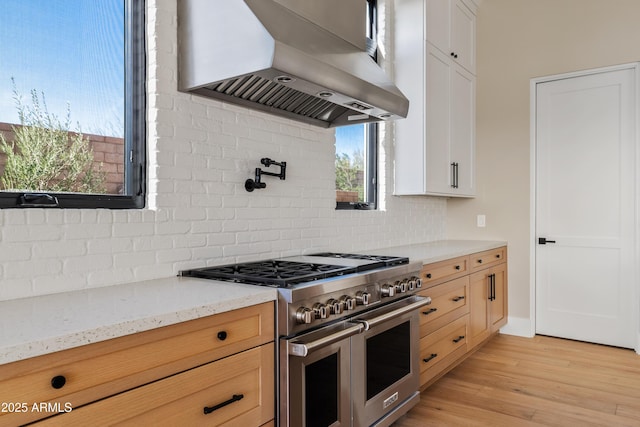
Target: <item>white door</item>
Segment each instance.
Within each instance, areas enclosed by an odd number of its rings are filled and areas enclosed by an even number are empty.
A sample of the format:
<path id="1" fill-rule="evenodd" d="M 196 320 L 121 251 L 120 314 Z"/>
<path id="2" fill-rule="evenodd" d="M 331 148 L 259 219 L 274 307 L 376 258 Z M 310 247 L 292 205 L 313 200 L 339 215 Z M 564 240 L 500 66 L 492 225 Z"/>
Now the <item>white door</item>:
<path id="1" fill-rule="evenodd" d="M 636 66 L 536 83 L 536 219 L 535 223 L 536 233 L 536 333 L 629 348 L 635 347 L 637 332 L 637 295 L 635 242 L 636 200 L 637 194 L 635 177 L 637 105 Z"/>

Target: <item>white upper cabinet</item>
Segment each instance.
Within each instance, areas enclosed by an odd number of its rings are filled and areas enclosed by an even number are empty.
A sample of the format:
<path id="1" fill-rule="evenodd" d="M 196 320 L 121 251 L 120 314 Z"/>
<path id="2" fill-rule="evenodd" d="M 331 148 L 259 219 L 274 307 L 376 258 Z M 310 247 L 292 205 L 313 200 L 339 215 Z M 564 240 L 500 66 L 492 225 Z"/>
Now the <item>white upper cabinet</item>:
<path id="1" fill-rule="evenodd" d="M 475 5 L 467 4 L 461 0 L 426 0 L 425 35 L 427 40 L 445 54 L 450 56 L 457 63 L 473 74 L 476 72 L 475 34 L 476 30 Z"/>
<path id="2" fill-rule="evenodd" d="M 471 197 L 475 194 L 475 6 L 458 0 L 395 0 L 395 61 L 396 85 L 411 99 L 408 117 L 395 122 L 395 195 L 433 195 Z"/>

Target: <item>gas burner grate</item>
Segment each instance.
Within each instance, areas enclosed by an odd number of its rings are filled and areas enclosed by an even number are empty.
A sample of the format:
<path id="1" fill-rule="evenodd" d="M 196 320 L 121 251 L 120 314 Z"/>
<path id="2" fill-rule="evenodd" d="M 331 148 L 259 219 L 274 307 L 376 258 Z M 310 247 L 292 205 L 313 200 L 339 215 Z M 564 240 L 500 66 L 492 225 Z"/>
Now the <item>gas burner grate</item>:
<path id="1" fill-rule="evenodd" d="M 273 260 L 244 263 L 214 267 L 209 267 L 185 271 L 180 274 L 185 276 L 205 278 L 276 287 L 289 287 L 293 285 L 347 274 L 356 273 L 356 268 L 326 264 L 319 264 L 289 261 Z"/>

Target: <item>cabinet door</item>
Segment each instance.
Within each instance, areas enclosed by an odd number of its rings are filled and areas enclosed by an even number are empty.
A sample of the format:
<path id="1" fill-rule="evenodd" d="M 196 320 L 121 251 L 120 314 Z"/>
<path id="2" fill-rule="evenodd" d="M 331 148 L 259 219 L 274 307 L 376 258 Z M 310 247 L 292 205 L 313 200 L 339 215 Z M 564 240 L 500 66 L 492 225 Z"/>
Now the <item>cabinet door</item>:
<path id="1" fill-rule="evenodd" d="M 451 126 L 451 99 L 450 95 L 451 79 L 451 60 L 431 44 L 427 43 L 425 100 L 426 108 L 426 122 L 425 126 L 426 138 L 426 160 L 426 193 L 446 194 L 451 192 L 450 159 L 449 147 Z"/>
<path id="2" fill-rule="evenodd" d="M 490 270 L 490 273 L 494 275 L 494 284 L 493 299 L 490 303 L 490 308 L 491 330 L 492 333 L 498 331 L 500 327 L 504 326 L 507 322 L 508 313 L 507 274 L 507 264 L 505 263 L 495 267 Z"/>
<path id="3" fill-rule="evenodd" d="M 475 195 L 475 77 L 458 65 L 453 65 L 451 71 L 451 110 L 450 115 L 451 119 L 449 165 L 452 169 L 448 175 L 450 182 L 450 190 L 453 194 L 471 196 Z"/>
<path id="4" fill-rule="evenodd" d="M 451 10 L 451 43 L 450 48 L 452 56 L 456 62 L 474 74 L 476 69 L 475 56 L 475 46 L 476 18 L 474 14 L 461 0 L 452 1 Z"/>
<path id="5" fill-rule="evenodd" d="M 489 337 L 491 327 L 489 321 L 490 314 L 489 311 L 489 278 L 486 270 L 484 270 L 470 275 L 470 304 L 469 343 L 472 348 Z"/>
<path id="6" fill-rule="evenodd" d="M 426 0 L 426 32 L 425 30 L 426 39 L 445 54 L 449 55 L 451 44 L 451 2 L 454 0 Z"/>

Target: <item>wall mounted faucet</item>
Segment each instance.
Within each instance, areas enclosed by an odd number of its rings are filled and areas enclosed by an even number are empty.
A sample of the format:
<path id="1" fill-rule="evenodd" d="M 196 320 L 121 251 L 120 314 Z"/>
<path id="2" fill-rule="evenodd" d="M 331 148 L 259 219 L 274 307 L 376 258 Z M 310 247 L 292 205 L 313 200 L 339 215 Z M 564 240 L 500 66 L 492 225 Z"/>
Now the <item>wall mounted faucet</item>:
<path id="1" fill-rule="evenodd" d="M 286 176 L 286 162 L 278 162 L 268 158 L 262 158 L 260 162 L 266 167 L 273 165 L 280 166 L 280 173 L 275 173 L 264 171 L 260 168 L 255 168 L 255 179 L 247 179 L 245 182 L 245 187 L 246 191 L 251 192 L 255 189 L 261 189 L 266 187 L 266 183 L 263 183 L 261 180 L 262 175 L 274 176 L 280 178 L 280 180 L 285 180 Z"/>

